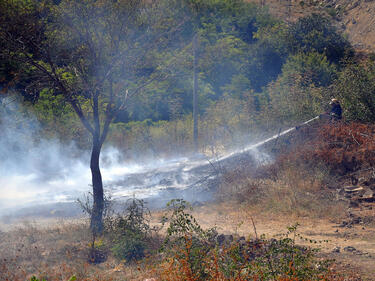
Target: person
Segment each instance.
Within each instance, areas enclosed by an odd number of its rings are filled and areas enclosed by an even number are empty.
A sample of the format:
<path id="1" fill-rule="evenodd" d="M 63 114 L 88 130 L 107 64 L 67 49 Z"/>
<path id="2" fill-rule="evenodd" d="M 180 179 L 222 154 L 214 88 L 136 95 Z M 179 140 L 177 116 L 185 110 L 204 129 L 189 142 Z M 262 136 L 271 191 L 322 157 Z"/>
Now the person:
<path id="1" fill-rule="evenodd" d="M 342 119 L 342 109 L 340 103 L 337 99 L 333 98 L 330 103 L 331 109 L 329 114 L 333 119 L 338 120 Z"/>

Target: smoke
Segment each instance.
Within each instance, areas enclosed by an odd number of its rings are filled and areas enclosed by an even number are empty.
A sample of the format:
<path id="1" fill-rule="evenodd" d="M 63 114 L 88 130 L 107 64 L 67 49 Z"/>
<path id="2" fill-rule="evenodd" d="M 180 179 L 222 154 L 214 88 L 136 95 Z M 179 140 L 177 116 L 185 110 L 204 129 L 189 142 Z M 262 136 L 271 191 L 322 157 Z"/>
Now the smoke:
<path id="1" fill-rule="evenodd" d="M 69 144 L 63 144 L 57 139 L 44 139 L 41 125 L 34 116 L 17 102 L 4 102 L 0 110 L 0 128 L 1 132 L 0 145 L 0 216 L 25 207 L 40 208 L 41 205 L 75 202 L 77 198 L 83 198 L 91 189 L 91 175 L 89 167 L 90 152 L 78 149 L 73 143 Z M 147 159 L 149 161 L 125 162 L 121 153 L 115 148 L 110 146 L 103 149 L 101 156 L 101 169 L 105 190 L 111 194 L 113 199 L 125 200 L 131 197 L 143 198 L 149 202 L 150 207 L 163 207 L 172 198 L 183 198 L 193 202 L 200 202 L 207 201 L 213 198 L 212 192 L 218 184 L 218 175 L 212 165 L 213 161 L 222 161 L 219 165 L 234 166 L 238 157 L 245 154 L 249 156 L 255 167 L 273 161 L 268 155 L 257 150 L 258 144 L 234 151 L 214 160 L 202 156 L 193 158 L 182 157 L 170 159 Z M 141 154 L 138 159 L 143 159 Z"/>
<path id="2" fill-rule="evenodd" d="M 73 202 L 91 190 L 91 175 L 89 167 L 90 152 L 78 149 L 73 143 L 69 144 L 63 144 L 57 139 L 47 139 L 43 137 L 43 131 L 40 124 L 33 114 L 20 104 L 4 98 L 0 110 L 0 128 L 1 132 L 0 145 L 0 216 L 14 210 L 27 207 L 36 207 L 52 203 Z M 192 185 L 199 180 L 200 175 L 188 172 L 192 168 L 203 163 L 204 159 L 195 162 L 186 158 L 170 159 L 154 159 L 141 163 L 127 163 L 123 161 L 122 155 L 116 148 L 107 147 L 102 150 L 101 168 L 105 189 L 110 191 L 114 198 L 128 198 L 134 196 L 141 198 L 160 198 L 160 193 L 167 190 L 171 195 L 178 196 L 172 189 L 183 189 Z"/>
<path id="3" fill-rule="evenodd" d="M 7 208 L 19 206 L 28 206 L 34 204 L 40 204 L 57 201 L 61 202 L 71 200 L 81 192 L 87 191 L 90 180 L 90 176 L 87 164 L 88 155 L 77 149 L 73 143 L 69 145 L 62 145 L 57 139 L 44 139 L 42 136 L 42 129 L 35 117 L 18 103 L 4 98 L 0 111 L 0 129 L 1 133 L 0 142 L 0 210 Z"/>

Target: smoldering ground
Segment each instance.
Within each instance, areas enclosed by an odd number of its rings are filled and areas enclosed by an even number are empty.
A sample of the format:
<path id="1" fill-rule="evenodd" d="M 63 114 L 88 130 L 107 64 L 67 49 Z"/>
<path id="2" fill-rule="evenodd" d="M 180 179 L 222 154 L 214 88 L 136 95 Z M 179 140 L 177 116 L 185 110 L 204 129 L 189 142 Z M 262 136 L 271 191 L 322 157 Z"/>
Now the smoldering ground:
<path id="1" fill-rule="evenodd" d="M 0 128 L 2 135 L 0 142 L 0 217 L 9 219 L 23 217 L 70 217 L 82 214 L 82 210 L 76 202 L 77 198 L 83 198 L 91 189 L 91 176 L 89 166 L 89 152 L 78 149 L 74 144 L 62 144 L 58 139 L 43 139 L 42 134 L 42 129 L 40 124 L 34 116 L 17 102 L 4 98 L 0 114 Z M 101 162 L 103 179 L 106 191 L 111 194 L 112 199 L 123 201 L 132 197 L 145 199 L 150 208 L 161 208 L 172 198 L 183 198 L 194 204 L 211 200 L 216 186 L 218 186 L 221 173 L 244 160 L 253 167 L 272 161 L 271 157 L 267 154 L 257 150 L 262 141 L 232 151 L 222 156 L 214 158 L 208 158 L 204 156 L 182 157 L 170 159 L 150 159 L 146 161 L 129 163 L 124 162 L 122 154 L 115 147 L 107 147 L 103 149 Z"/>

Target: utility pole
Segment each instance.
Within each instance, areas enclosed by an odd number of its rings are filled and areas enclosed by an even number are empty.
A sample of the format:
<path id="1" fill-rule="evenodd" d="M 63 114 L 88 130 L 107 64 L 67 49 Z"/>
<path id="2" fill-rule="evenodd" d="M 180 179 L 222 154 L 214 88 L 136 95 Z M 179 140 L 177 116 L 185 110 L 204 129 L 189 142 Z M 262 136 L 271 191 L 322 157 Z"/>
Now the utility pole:
<path id="1" fill-rule="evenodd" d="M 198 152 L 198 72 L 197 65 L 198 59 L 197 55 L 198 43 L 198 37 L 197 33 L 196 33 L 193 38 L 193 73 L 194 71 L 193 78 L 193 84 L 194 82 L 193 89 L 193 134 L 194 148 L 195 152 Z"/>
<path id="2" fill-rule="evenodd" d="M 290 23 L 291 19 L 291 15 L 292 5 L 292 1 L 290 0 L 288 0 L 287 7 L 287 21 L 289 21 Z"/>

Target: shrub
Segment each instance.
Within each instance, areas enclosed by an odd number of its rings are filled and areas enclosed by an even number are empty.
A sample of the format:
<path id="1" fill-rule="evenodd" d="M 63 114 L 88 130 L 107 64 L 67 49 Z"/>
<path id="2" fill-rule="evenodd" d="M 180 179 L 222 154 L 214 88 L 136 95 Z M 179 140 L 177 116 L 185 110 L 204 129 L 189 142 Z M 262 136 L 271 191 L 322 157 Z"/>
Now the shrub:
<path id="1" fill-rule="evenodd" d="M 112 246 L 111 251 L 116 258 L 129 262 L 135 260 L 145 257 L 146 251 L 151 243 L 151 233 L 153 230 L 149 224 L 150 213 L 143 200 L 133 198 L 128 201 L 130 204 L 126 209 L 124 214 L 119 214 L 114 218 L 107 218 L 105 222 L 105 234 L 109 239 Z"/>
<path id="2" fill-rule="evenodd" d="M 270 98 L 270 104 L 272 107 L 268 113 L 274 116 L 277 120 L 296 121 L 301 122 L 301 121 L 321 113 L 324 109 L 327 99 L 325 95 L 324 87 L 330 85 L 336 76 L 336 66 L 328 61 L 326 55 L 315 52 L 309 53 L 299 53 L 290 57 L 284 65 L 282 73 L 275 82 L 270 84 L 267 89 L 268 94 Z"/>
<path id="3" fill-rule="evenodd" d="M 314 14 L 301 18 L 290 27 L 287 41 L 291 52 L 294 53 L 299 51 L 309 52 L 314 51 L 326 55 L 330 62 L 339 63 L 344 57 L 349 57 L 353 55 L 353 50 L 349 41 L 340 34 L 337 29 L 330 20 L 323 16 L 318 14 Z"/>
<path id="4" fill-rule="evenodd" d="M 329 272 L 328 268 L 332 261 L 327 260 L 321 261 L 317 259 L 315 253 L 318 252 L 318 248 L 302 247 L 297 245 L 295 240 L 300 239 L 304 241 L 309 241 L 315 245 L 320 242 L 304 238 L 297 231 L 297 225 L 288 228 L 288 232 L 280 235 L 278 239 L 266 240 L 263 235 L 260 239 L 252 240 L 247 240 L 241 239 L 228 245 L 211 244 L 211 247 L 205 249 L 202 245 L 198 246 L 194 241 L 193 236 L 184 236 L 181 244 L 175 245 L 175 254 L 165 258 L 160 267 L 156 270 L 161 280 L 278 280 L 335 280 L 328 278 Z M 206 241 L 207 245 L 210 245 L 210 241 Z"/>
<path id="5" fill-rule="evenodd" d="M 324 162 L 328 166 L 332 173 L 337 173 L 343 175 L 350 172 L 354 172 L 358 170 L 375 166 L 375 126 L 371 124 L 352 123 L 348 124 L 342 123 L 335 125 L 327 125 L 322 128 L 316 138 L 311 142 L 313 149 L 305 152 L 305 158 L 315 159 Z"/>
<path id="6" fill-rule="evenodd" d="M 185 264 L 183 275 L 190 280 L 196 280 L 196 278 L 205 276 L 205 265 L 204 256 L 209 252 L 213 245 L 217 233 L 215 229 L 203 230 L 194 217 L 188 212 L 192 210 L 191 205 L 186 201 L 182 199 L 174 199 L 167 203 L 168 212 L 163 217 L 163 225 L 168 224 L 166 236 L 161 250 L 167 253 L 168 255 Z"/>
<path id="7" fill-rule="evenodd" d="M 344 109 L 343 114 L 346 119 L 351 121 L 370 122 L 375 122 L 375 68 L 372 62 L 364 65 L 352 64 L 348 65 L 340 74 L 334 88 L 334 93 L 340 100 Z"/>

